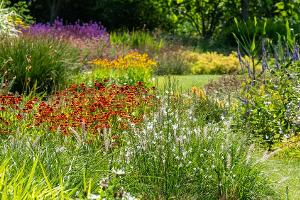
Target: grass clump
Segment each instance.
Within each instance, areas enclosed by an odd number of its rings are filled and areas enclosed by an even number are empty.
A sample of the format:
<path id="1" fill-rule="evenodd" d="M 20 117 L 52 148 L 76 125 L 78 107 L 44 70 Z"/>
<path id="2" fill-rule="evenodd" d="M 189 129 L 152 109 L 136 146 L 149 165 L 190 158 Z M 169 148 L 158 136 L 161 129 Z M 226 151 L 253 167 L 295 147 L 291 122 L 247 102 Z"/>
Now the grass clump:
<path id="1" fill-rule="evenodd" d="M 75 49 L 71 48 L 65 43 L 61 41 L 44 37 L 20 37 L 16 38 L 6 37 L 1 37 L 0 46 L 0 73 L 6 75 L 6 81 L 9 82 L 14 80 L 13 84 L 11 85 L 10 92 L 28 93 L 29 91 L 34 89 L 37 92 L 46 92 L 50 93 L 60 88 L 64 87 L 70 75 L 78 69 L 78 55 Z"/>
<path id="2" fill-rule="evenodd" d="M 158 53 L 164 46 L 165 45 L 163 40 L 161 39 L 159 40 L 157 39 L 149 33 L 144 31 L 134 31 L 132 32 L 119 32 L 121 33 L 114 32 L 110 33 L 110 41 L 112 45 L 122 47 L 123 49 L 126 48 L 136 49 L 140 51 L 145 52 L 152 54 Z"/>
<path id="3" fill-rule="evenodd" d="M 146 118 L 143 126 L 134 126 L 127 131 L 127 136 L 125 140 L 126 145 L 123 154 L 126 155 L 122 166 L 128 166 L 124 169 L 126 170 L 125 181 L 129 187 L 128 190 L 135 194 L 140 194 L 147 199 L 261 199 L 273 199 L 274 193 L 261 171 L 259 162 L 253 156 L 253 145 L 247 146 L 247 139 L 241 134 L 230 129 L 230 121 L 226 120 L 216 124 L 200 123 L 203 118 L 197 115 L 193 106 L 197 104 L 197 100 L 192 104 L 186 104 L 194 97 L 180 98 L 170 95 L 166 95 L 161 98 L 161 107 Z"/>
<path id="4" fill-rule="evenodd" d="M 189 74 L 191 73 L 190 66 L 188 60 L 183 56 L 183 52 L 185 51 L 179 50 L 172 51 L 168 50 L 170 51 L 165 51 L 160 54 L 157 59 L 158 61 L 158 65 L 155 71 L 155 74 L 160 75 L 180 75 Z"/>

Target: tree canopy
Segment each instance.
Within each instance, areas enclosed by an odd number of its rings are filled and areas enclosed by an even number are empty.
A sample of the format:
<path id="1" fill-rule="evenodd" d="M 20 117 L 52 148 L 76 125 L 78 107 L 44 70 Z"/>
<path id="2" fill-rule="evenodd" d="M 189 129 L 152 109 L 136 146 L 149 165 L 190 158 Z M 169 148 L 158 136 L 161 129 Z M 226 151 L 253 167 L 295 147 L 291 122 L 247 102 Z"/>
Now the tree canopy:
<path id="1" fill-rule="evenodd" d="M 277 21 L 282 21 L 289 20 L 291 24 L 298 24 L 300 20 L 299 18 L 300 12 L 300 2 L 297 0 L 206 0 L 90 0 L 86 1 L 78 0 L 29 0 L 29 6 L 32 16 L 39 22 L 52 22 L 58 17 L 63 19 L 67 22 L 73 22 L 78 20 L 85 21 L 100 21 L 110 30 L 123 28 L 131 30 L 134 29 L 141 29 L 145 28 L 151 30 L 158 28 L 171 32 L 175 31 L 182 33 L 194 34 L 205 38 L 209 38 L 223 29 L 223 28 L 231 25 L 235 17 L 239 19 L 247 20 L 251 19 L 255 16 L 259 19 L 267 18 Z M 11 0 L 13 4 L 21 1 L 16 0 Z"/>

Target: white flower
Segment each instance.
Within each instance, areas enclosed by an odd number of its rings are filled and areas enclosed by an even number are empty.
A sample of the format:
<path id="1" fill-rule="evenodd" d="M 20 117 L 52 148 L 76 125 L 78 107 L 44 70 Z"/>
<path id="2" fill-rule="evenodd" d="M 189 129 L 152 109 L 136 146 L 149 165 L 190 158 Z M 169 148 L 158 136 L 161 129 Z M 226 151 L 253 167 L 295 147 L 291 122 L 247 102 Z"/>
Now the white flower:
<path id="1" fill-rule="evenodd" d="M 122 200 L 138 200 L 136 198 L 129 193 L 125 192 L 123 194 Z"/>
<path id="2" fill-rule="evenodd" d="M 60 153 L 65 151 L 67 149 L 64 147 L 57 147 L 55 150 L 56 153 Z"/>
<path id="3" fill-rule="evenodd" d="M 95 200 L 100 198 L 100 195 L 92 194 L 90 194 L 88 198 L 90 200 Z"/>
<path id="4" fill-rule="evenodd" d="M 100 182 L 100 186 L 103 188 L 108 188 L 109 184 L 108 178 L 103 178 Z"/>
<path id="5" fill-rule="evenodd" d="M 120 175 L 118 176 L 122 175 L 125 175 L 125 171 L 122 169 L 114 169 L 113 167 L 112 172 L 113 173 L 116 175 Z"/>
<path id="6" fill-rule="evenodd" d="M 270 105 L 272 103 L 270 102 L 265 102 L 264 101 L 265 105 Z"/>

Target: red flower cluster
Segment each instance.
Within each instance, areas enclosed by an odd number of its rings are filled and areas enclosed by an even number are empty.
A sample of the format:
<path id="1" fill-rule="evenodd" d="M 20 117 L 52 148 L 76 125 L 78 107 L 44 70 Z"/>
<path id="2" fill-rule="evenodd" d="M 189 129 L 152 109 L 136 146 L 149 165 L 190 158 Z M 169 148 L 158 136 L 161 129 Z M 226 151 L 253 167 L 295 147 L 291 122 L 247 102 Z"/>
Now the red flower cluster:
<path id="1" fill-rule="evenodd" d="M 113 127 L 117 129 L 126 129 L 129 123 L 139 123 L 143 118 L 145 110 L 155 103 L 155 97 L 152 90 L 145 88 L 141 82 L 134 86 L 121 86 L 113 85 L 105 86 L 100 83 L 95 83 L 95 86 L 91 88 L 87 87 L 83 84 L 79 85 L 73 85 L 69 88 L 50 97 L 47 102 L 34 99 L 27 102 L 23 105 L 21 107 L 22 97 L 4 96 L 0 96 L 1 109 L 5 110 L 9 107 L 17 110 L 16 118 L 20 119 L 29 113 L 33 114 L 33 122 L 32 126 L 38 127 L 39 126 L 48 127 L 50 131 L 55 131 L 59 130 L 65 134 L 69 134 L 69 126 L 77 130 L 83 129 L 90 133 L 96 133 L 105 128 Z M 1 117 L 0 119 L 0 126 L 1 124 Z"/>

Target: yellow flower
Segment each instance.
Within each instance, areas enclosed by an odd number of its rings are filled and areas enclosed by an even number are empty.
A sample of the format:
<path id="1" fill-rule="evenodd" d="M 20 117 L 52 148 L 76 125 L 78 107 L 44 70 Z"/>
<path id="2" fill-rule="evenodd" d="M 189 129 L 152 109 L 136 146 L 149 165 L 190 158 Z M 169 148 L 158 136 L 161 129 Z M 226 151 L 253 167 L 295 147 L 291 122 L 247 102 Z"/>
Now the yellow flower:
<path id="1" fill-rule="evenodd" d="M 200 88 L 198 88 L 194 86 L 193 86 L 191 90 L 193 94 L 194 94 L 201 99 L 207 99 L 207 96 L 204 90 Z"/>
<path id="2" fill-rule="evenodd" d="M 18 27 L 26 28 L 29 26 L 27 24 L 23 22 L 23 21 L 20 17 L 14 16 L 15 17 L 9 16 L 8 19 L 9 21 L 14 23 L 14 25 Z"/>
<path id="3" fill-rule="evenodd" d="M 148 55 L 146 54 L 141 54 L 137 52 L 132 52 L 122 57 L 120 57 L 114 60 L 102 59 L 95 59 L 89 63 L 98 67 L 116 69 L 124 69 L 133 68 L 148 69 L 152 69 L 156 66 L 156 62 L 154 60 L 150 59 Z"/>
<path id="4" fill-rule="evenodd" d="M 182 56 L 187 60 L 190 65 L 192 73 L 195 74 L 226 74 L 240 71 L 241 69 L 239 61 L 236 52 L 233 52 L 228 55 L 224 55 L 216 52 L 212 52 L 200 53 L 191 51 L 187 50 L 189 51 L 183 51 Z M 244 58 L 247 62 L 251 63 L 250 58 L 246 56 Z M 257 68 L 258 71 L 261 67 L 259 64 Z"/>

